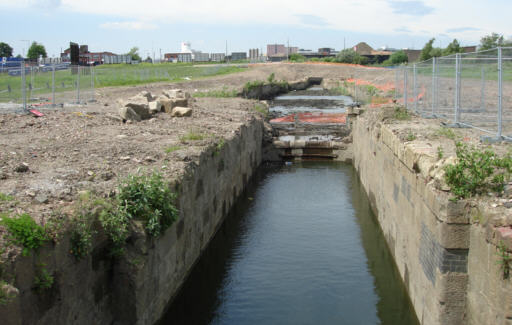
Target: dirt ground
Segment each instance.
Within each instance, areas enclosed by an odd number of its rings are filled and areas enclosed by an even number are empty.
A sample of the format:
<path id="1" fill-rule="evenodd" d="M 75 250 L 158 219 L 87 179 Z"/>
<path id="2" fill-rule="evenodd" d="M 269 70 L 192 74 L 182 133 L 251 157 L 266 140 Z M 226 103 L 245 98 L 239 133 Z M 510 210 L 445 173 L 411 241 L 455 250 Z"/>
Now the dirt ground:
<path id="1" fill-rule="evenodd" d="M 116 119 L 118 108 L 117 99 L 127 99 L 145 89 L 158 97 L 165 89 L 180 88 L 191 93 L 215 89 L 241 89 L 247 81 L 266 80 L 272 72 L 277 80 L 293 81 L 309 76 L 333 79 L 351 78 L 356 70 L 351 66 L 320 64 L 264 64 L 253 66 L 245 72 L 176 84 L 160 83 L 136 86 L 96 89 L 97 103 L 81 106 L 73 106 L 49 110 L 41 109 L 45 116 L 37 118 L 29 115 L 13 114 L 0 114 L 0 193 L 9 197 L 0 201 L 0 212 L 12 214 L 28 213 L 41 223 L 53 212 L 70 206 L 80 191 L 91 190 L 106 195 L 115 189 L 120 180 L 140 169 L 155 169 L 172 179 L 183 173 L 185 165 L 197 159 L 203 148 L 219 143 L 220 139 L 232 137 L 244 122 L 253 118 L 262 118 L 253 108 L 257 101 L 234 98 L 197 98 L 192 100 L 193 117 L 176 118 L 164 113 L 157 114 L 151 119 L 136 123 L 124 123 Z M 406 136 L 412 131 L 417 139 L 428 138 L 425 134 L 439 127 L 440 121 L 434 120 L 423 122 L 416 119 L 401 131 Z M 479 135 L 475 130 L 463 130 L 462 138 L 477 144 Z M 179 138 L 191 133 L 200 134 L 203 140 L 184 140 Z M 381 72 L 379 82 L 393 81 L 394 73 L 390 73 L 386 81 Z M 453 145 L 444 147 L 446 154 L 453 153 Z"/>

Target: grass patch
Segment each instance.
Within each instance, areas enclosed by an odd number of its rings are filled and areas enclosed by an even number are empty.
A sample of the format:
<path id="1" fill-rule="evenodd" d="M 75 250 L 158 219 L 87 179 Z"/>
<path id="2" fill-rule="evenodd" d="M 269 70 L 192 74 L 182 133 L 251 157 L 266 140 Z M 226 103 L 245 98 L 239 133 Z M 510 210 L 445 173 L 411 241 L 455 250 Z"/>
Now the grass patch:
<path id="1" fill-rule="evenodd" d="M 397 106 L 396 106 L 394 110 L 393 118 L 397 120 L 410 120 L 411 118 L 411 116 L 409 112 L 405 107 Z"/>
<path id="2" fill-rule="evenodd" d="M 171 153 L 179 150 L 182 149 L 182 146 L 178 145 L 173 145 L 175 146 L 172 146 L 165 148 L 165 152 L 168 154 L 170 154 Z"/>
<path id="3" fill-rule="evenodd" d="M 37 224 L 30 215 L 25 213 L 16 217 L 3 216 L 1 222 L 7 229 L 10 235 L 10 238 L 14 243 L 23 247 L 22 254 L 24 256 L 28 256 L 31 250 L 36 250 L 44 244 L 49 239 L 44 228 Z"/>
<path id="4" fill-rule="evenodd" d="M 0 202 L 6 202 L 13 201 L 14 199 L 14 197 L 0 192 Z"/>
<path id="5" fill-rule="evenodd" d="M 208 137 L 207 136 L 206 134 L 200 133 L 193 131 L 189 131 L 188 133 L 180 137 L 180 141 L 182 142 L 193 141 L 198 141 L 203 140 Z"/>
<path id="6" fill-rule="evenodd" d="M 267 115 L 269 114 L 268 110 L 264 105 L 260 104 L 255 104 L 252 109 L 265 117 L 265 118 L 269 116 Z"/>
<path id="7" fill-rule="evenodd" d="M 503 191 L 504 185 L 510 178 L 510 174 L 512 170 L 512 158 L 508 155 L 504 157 L 500 157 L 490 149 L 482 150 L 471 148 L 460 142 L 456 142 L 457 164 L 446 166 L 445 171 L 445 179 L 456 199 L 468 198 L 475 195 L 484 193 L 490 190 L 498 192 Z"/>
<path id="8" fill-rule="evenodd" d="M 91 91 L 92 79 L 94 77 L 95 88 L 144 84 L 156 82 L 177 82 L 240 72 L 247 69 L 236 66 L 215 66 L 206 64 L 184 63 L 166 63 L 154 64 L 143 63 L 134 65 L 126 64 L 104 65 L 95 67 L 93 76 L 85 68 L 80 74 L 80 90 L 84 92 Z M 27 96 L 51 98 L 52 90 L 52 71 L 27 73 L 26 78 Z M 21 77 L 4 74 L 0 74 L 0 102 L 7 101 L 21 102 Z M 78 79 L 78 74 L 72 74 L 71 69 L 55 71 L 55 93 L 70 91 L 75 91 Z"/>
<path id="9" fill-rule="evenodd" d="M 80 259 L 88 255 L 92 248 L 92 238 L 95 232 L 92 227 L 95 216 L 94 203 L 91 199 L 91 194 L 88 192 L 80 195 L 77 206 L 75 209 L 75 213 L 70 222 L 71 227 L 70 246 L 71 244 L 70 252 L 76 259 Z"/>
<path id="10" fill-rule="evenodd" d="M 441 127 L 435 131 L 435 135 L 440 137 L 444 137 L 453 140 L 455 140 L 457 136 L 453 129 L 445 127 Z"/>
<path id="11" fill-rule="evenodd" d="M 193 97 L 206 97 L 225 98 L 233 98 L 238 96 L 238 91 L 234 89 L 230 91 L 227 87 L 223 87 L 223 89 L 219 90 L 211 90 L 204 92 L 197 92 L 193 94 Z"/>
<path id="12" fill-rule="evenodd" d="M 416 139 L 416 135 L 411 131 L 409 131 L 408 136 L 407 134 L 406 140 L 410 142 L 410 141 L 414 141 Z"/>

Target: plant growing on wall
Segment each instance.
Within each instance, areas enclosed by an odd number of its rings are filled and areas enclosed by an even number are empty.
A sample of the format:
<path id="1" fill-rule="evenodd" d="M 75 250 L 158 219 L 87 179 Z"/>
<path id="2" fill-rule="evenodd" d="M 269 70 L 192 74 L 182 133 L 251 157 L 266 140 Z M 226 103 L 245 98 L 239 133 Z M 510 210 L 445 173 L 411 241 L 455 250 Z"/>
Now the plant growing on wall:
<path id="1" fill-rule="evenodd" d="M 498 260 L 497 262 L 500 267 L 502 271 L 503 280 L 504 279 L 508 279 L 510 275 L 510 268 L 511 268 L 510 264 L 512 260 L 512 258 L 507 250 L 507 249 L 506 245 L 502 242 L 500 242 L 497 248 L 497 253 Z"/>
<path id="2" fill-rule="evenodd" d="M 456 196 L 456 199 L 466 198 L 492 190 L 500 193 L 503 190 L 505 182 L 509 180 L 512 169 L 512 158 L 508 155 L 504 157 L 499 157 L 496 153 L 489 149 L 482 151 L 474 148 L 470 148 L 465 144 L 458 142 L 456 144 L 457 164 L 446 166 L 445 171 L 445 178 L 446 182 L 451 188 L 452 193 Z"/>

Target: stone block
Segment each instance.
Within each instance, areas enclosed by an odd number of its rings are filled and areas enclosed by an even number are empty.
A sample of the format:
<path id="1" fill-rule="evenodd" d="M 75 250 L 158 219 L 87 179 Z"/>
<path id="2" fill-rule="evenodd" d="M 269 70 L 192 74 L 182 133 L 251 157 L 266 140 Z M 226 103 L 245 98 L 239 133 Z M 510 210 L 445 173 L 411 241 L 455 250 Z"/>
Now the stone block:
<path id="1" fill-rule="evenodd" d="M 179 107 L 175 107 L 172 109 L 171 116 L 176 117 L 184 117 L 191 116 L 192 114 L 192 108 L 185 107 L 181 107 L 177 106 Z"/>

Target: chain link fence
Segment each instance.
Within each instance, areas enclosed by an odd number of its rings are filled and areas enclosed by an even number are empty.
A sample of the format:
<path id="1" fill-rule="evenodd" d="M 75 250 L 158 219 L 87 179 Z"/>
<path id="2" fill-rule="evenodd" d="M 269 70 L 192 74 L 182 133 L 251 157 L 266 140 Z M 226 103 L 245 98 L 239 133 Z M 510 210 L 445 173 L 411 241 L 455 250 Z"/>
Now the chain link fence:
<path id="1" fill-rule="evenodd" d="M 26 63 L 21 62 L 19 66 L 6 69 L 0 73 L 0 112 L 27 110 L 31 107 L 48 106 L 46 107 L 59 106 L 67 104 L 85 104 L 95 101 L 95 89 L 101 87 L 131 85 L 158 82 L 171 82 L 184 81 L 237 71 L 248 66 L 246 65 L 206 64 L 148 64 L 130 65 L 76 66 L 61 63 L 41 66 L 30 66 Z"/>
<path id="2" fill-rule="evenodd" d="M 35 106 L 53 106 L 62 105 L 67 103 L 82 104 L 89 102 L 94 101 L 94 71 L 93 67 L 85 66 L 72 66 L 68 64 L 56 64 L 40 66 L 31 66 L 21 61 L 20 66 L 11 68 L 5 71 L 0 74 L 0 100 L 1 108 L 22 108 L 26 111 L 28 107 Z"/>
<path id="3" fill-rule="evenodd" d="M 412 110 L 425 117 L 441 117 L 449 120 L 451 125 L 455 127 L 471 127 L 489 134 L 494 138 L 512 140 L 512 48 L 497 48 L 489 50 L 469 53 L 464 53 L 435 58 L 410 65 L 395 68 L 395 100 Z"/>

